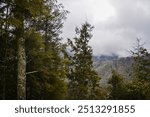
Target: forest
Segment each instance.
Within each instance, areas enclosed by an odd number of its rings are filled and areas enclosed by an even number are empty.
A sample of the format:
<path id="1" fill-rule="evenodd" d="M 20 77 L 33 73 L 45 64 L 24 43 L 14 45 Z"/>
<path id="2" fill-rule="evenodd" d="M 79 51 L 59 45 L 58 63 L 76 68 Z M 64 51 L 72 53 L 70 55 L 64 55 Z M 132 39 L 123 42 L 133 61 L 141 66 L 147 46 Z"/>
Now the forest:
<path id="1" fill-rule="evenodd" d="M 112 68 L 112 75 L 109 79 L 107 86 L 100 86 L 101 77 L 97 73 L 93 67 L 93 52 L 92 48 L 89 44 L 89 42 L 92 38 L 92 31 L 94 27 L 89 22 L 85 22 L 76 28 L 75 29 L 75 37 L 71 39 L 68 39 L 67 43 L 63 43 L 63 38 L 61 37 L 63 26 L 69 12 L 64 8 L 63 4 L 59 4 L 57 0 L 1 0 L 0 3 L 0 99 L 3 100 L 150 100 L 150 54 L 138 38 L 134 49 L 130 50 L 132 59 L 133 59 L 131 79 L 129 80 L 125 80 L 123 75 Z"/>

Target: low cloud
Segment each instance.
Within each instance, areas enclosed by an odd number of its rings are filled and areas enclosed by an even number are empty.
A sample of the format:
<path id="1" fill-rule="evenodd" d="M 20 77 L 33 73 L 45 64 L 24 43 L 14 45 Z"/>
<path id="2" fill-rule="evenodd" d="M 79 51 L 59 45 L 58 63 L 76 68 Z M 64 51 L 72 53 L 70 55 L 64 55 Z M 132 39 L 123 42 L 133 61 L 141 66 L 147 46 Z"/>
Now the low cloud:
<path id="1" fill-rule="evenodd" d="M 108 3 L 113 7 L 115 11 L 115 15 L 109 17 L 105 20 L 94 22 L 93 17 L 94 17 L 92 13 L 94 11 L 90 10 L 95 6 L 91 6 L 90 1 L 92 0 L 60 0 L 60 2 L 64 5 L 66 9 L 70 11 L 70 13 L 66 22 L 64 26 L 64 30 L 63 35 L 64 38 L 71 38 L 75 36 L 75 31 L 74 31 L 76 26 L 79 26 L 87 20 L 90 23 L 95 27 L 93 31 L 93 37 L 91 40 L 90 45 L 91 45 L 93 49 L 93 53 L 96 55 L 104 54 L 108 55 L 113 53 L 117 54 L 121 56 L 126 56 L 128 55 L 127 50 L 133 49 L 132 48 L 133 43 L 135 43 L 137 37 L 138 38 L 142 38 L 142 42 L 145 42 L 145 46 L 150 52 L 150 38 L 149 40 L 150 34 L 150 0 L 107 0 Z M 98 11 L 97 14 L 99 16 Z"/>

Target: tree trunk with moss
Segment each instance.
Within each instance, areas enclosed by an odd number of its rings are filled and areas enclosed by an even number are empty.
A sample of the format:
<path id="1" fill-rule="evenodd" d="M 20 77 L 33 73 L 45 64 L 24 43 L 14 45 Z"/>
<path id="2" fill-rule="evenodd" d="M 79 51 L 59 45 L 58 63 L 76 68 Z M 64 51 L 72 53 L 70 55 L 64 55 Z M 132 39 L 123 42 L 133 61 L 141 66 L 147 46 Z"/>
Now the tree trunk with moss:
<path id="1" fill-rule="evenodd" d="M 19 38 L 17 41 L 17 48 L 18 46 L 17 51 L 18 64 L 17 68 L 18 66 L 17 73 L 17 99 L 24 99 L 22 100 L 26 99 L 26 61 L 25 46 L 25 39 L 23 38 Z"/>

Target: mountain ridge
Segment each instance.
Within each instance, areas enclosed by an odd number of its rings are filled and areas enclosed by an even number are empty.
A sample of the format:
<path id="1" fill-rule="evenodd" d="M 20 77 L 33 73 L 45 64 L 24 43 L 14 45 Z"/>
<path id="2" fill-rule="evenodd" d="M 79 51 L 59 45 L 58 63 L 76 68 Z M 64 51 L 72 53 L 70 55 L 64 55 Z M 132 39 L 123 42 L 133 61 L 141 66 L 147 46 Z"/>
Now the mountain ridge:
<path id="1" fill-rule="evenodd" d="M 101 81 L 102 84 L 107 84 L 108 80 L 111 76 L 112 74 L 112 70 L 115 70 L 123 76 L 123 78 L 127 79 L 127 80 L 131 79 L 132 66 L 133 62 L 133 58 L 131 57 L 121 57 L 121 58 L 116 55 L 111 56 L 105 55 L 101 55 L 103 56 L 93 56 L 93 64 L 94 68 L 100 77 L 102 78 Z"/>

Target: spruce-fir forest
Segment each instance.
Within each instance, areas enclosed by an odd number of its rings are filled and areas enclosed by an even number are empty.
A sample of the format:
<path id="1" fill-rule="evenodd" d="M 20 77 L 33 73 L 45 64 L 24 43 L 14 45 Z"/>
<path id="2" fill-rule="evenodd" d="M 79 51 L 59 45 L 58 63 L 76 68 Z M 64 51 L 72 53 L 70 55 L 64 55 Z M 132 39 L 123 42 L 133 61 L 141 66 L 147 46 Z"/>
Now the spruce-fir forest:
<path id="1" fill-rule="evenodd" d="M 63 43 L 63 38 L 61 37 L 63 26 L 69 12 L 56 0 L 1 0 L 0 3 L 0 100 L 5 100 L 78 100 L 140 100 L 138 99 L 146 100 L 150 99 L 150 54 L 138 38 L 135 44 L 133 50 L 129 50 L 131 54 L 130 61 L 128 75 L 126 77 L 116 69 L 110 66 L 104 71 L 111 70 L 111 75 L 102 79 L 107 79 L 107 83 L 101 83 L 102 77 L 100 71 L 96 70 L 93 63 L 94 59 L 92 48 L 89 44 L 89 42 L 92 38 L 92 31 L 95 27 L 87 21 L 82 24 L 75 29 L 75 37 L 68 39 L 67 43 Z M 126 61 L 122 61 L 122 64 L 126 64 Z"/>

